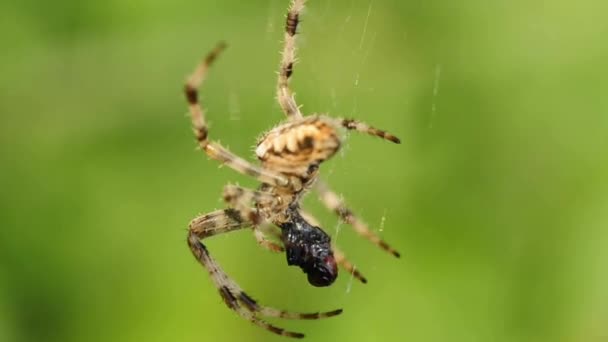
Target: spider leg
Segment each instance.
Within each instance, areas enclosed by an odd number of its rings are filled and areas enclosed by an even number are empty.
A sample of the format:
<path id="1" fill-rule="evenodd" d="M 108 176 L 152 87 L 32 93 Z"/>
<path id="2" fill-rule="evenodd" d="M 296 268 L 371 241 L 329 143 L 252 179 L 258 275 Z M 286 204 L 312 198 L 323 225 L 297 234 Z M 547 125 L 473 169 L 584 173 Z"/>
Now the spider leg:
<path id="1" fill-rule="evenodd" d="M 258 207 L 274 209 L 280 200 L 279 198 L 267 192 L 257 191 L 234 185 L 227 185 L 224 189 L 223 193 L 224 201 L 232 207 L 240 211 L 242 215 L 249 218 L 250 221 L 254 222 L 253 229 L 256 240 L 261 247 L 274 252 L 283 252 L 285 247 L 267 238 L 263 228 L 272 228 L 270 223 L 262 217 L 258 210 L 252 210 L 251 207 L 252 202 Z"/>
<path id="2" fill-rule="evenodd" d="M 348 272 L 364 284 L 367 283 L 367 279 L 359 272 L 355 265 L 347 259 L 343 251 L 334 243 L 332 243 L 332 249 L 336 262 Z M 310 213 L 300 210 L 300 214 L 310 223 L 316 226 L 321 226 L 314 216 L 313 217 Z"/>
<path id="3" fill-rule="evenodd" d="M 284 247 L 281 245 L 271 240 L 266 237 L 266 233 L 259 227 L 254 227 L 253 229 L 254 233 L 254 237 L 255 237 L 258 244 L 262 247 L 270 251 L 279 253 L 284 252 Z"/>
<path id="4" fill-rule="evenodd" d="M 225 43 L 220 43 L 206 57 L 197 67 L 187 80 L 184 89 L 185 95 L 188 102 L 193 126 L 193 130 L 199 146 L 209 157 L 218 161 L 243 174 L 248 175 L 262 182 L 280 186 L 285 186 L 289 183 L 286 178 L 278 173 L 267 170 L 259 167 L 234 154 L 219 144 L 208 140 L 208 127 L 205 118 L 204 111 L 199 102 L 198 97 L 198 89 L 204 80 L 208 70 L 214 61 L 226 47 Z"/>
<path id="5" fill-rule="evenodd" d="M 253 214 L 257 211 L 252 211 L 250 207 L 251 203 L 255 203 L 257 207 L 274 209 L 282 202 L 281 198 L 269 192 L 254 190 L 235 185 L 229 184 L 224 187 L 223 192 L 223 198 L 226 203 L 247 213 Z M 252 217 L 253 221 L 258 220 L 261 218 Z"/>
<path id="6" fill-rule="evenodd" d="M 192 220 L 189 226 L 188 244 L 194 256 L 209 273 L 223 300 L 228 307 L 247 320 L 276 334 L 289 337 L 300 338 L 305 336 L 301 333 L 288 331 L 270 324 L 259 318 L 256 314 L 273 317 L 301 319 L 313 319 L 330 317 L 340 314 L 342 309 L 320 313 L 294 313 L 260 305 L 248 295 L 228 276 L 217 262 L 211 256 L 208 250 L 201 240 L 211 236 L 245 228 L 251 224 L 236 209 L 224 209 L 200 216 Z"/>
<path id="7" fill-rule="evenodd" d="M 344 311 L 341 309 L 337 309 L 332 311 L 324 312 L 301 313 L 291 312 L 285 311 L 270 307 L 260 305 L 250 298 L 246 299 L 249 301 L 247 305 L 251 305 L 250 309 L 255 312 L 257 312 L 261 315 L 267 317 L 271 317 L 289 319 L 293 319 L 312 320 L 332 317 L 340 314 Z"/>
<path id="8" fill-rule="evenodd" d="M 361 282 L 365 284 L 367 283 L 367 279 L 363 275 L 356 267 L 356 266 L 347 259 L 344 253 L 333 243 L 332 248 L 336 262 L 348 272 Z"/>
<path id="9" fill-rule="evenodd" d="M 399 258 L 400 254 L 383 240 L 375 233 L 369 229 L 369 227 L 350 210 L 335 192 L 331 191 L 326 183 L 319 179 L 315 185 L 315 189 L 318 193 L 321 200 L 325 205 L 328 208 L 336 213 L 343 221 L 347 223 L 360 235 L 381 248 Z"/>
<path id="10" fill-rule="evenodd" d="M 293 72 L 294 63 L 296 62 L 296 33 L 299 22 L 299 16 L 304 6 L 305 0 L 293 0 L 286 16 L 286 23 L 285 28 L 284 43 L 277 84 L 277 99 L 281 108 L 287 117 L 291 119 L 301 118 L 302 115 L 296 102 L 292 91 L 289 86 L 289 80 Z"/>
<path id="11" fill-rule="evenodd" d="M 336 119 L 336 124 L 345 128 L 349 130 L 354 130 L 363 133 L 379 137 L 390 141 L 394 143 L 400 144 L 400 139 L 395 136 L 394 135 L 383 130 L 378 129 L 358 120 L 350 119 Z"/>

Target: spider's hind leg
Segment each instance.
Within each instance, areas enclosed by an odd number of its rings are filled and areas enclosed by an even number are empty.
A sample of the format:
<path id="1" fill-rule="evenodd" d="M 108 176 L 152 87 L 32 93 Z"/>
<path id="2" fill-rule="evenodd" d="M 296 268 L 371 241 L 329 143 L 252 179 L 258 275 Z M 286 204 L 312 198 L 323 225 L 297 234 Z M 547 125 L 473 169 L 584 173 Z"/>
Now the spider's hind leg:
<path id="1" fill-rule="evenodd" d="M 268 220 L 268 213 L 260 212 L 260 208 L 266 208 L 271 212 L 279 203 L 280 199 L 270 193 L 259 191 L 249 189 L 234 185 L 226 185 L 223 191 L 223 197 L 225 202 L 230 206 L 237 209 L 253 223 L 253 229 L 256 240 L 261 247 L 274 252 L 284 252 L 284 247 L 280 244 L 267 238 L 268 230 L 276 229 Z M 257 209 L 251 209 L 252 203 Z"/>

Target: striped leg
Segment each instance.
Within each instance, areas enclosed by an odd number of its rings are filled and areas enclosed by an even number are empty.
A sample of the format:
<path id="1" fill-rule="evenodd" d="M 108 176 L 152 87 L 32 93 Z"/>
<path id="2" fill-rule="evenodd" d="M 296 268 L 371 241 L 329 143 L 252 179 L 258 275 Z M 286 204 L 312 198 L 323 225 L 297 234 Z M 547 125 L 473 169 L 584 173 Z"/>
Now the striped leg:
<path id="1" fill-rule="evenodd" d="M 305 337 L 302 333 L 287 331 L 266 322 L 257 315 L 294 319 L 315 319 L 335 316 L 341 313 L 341 309 L 328 312 L 316 313 L 301 313 L 289 312 L 261 305 L 244 292 L 223 270 L 219 264 L 210 256 L 209 252 L 201 240 L 211 236 L 248 227 L 250 223 L 235 209 L 225 209 L 197 217 L 190 224 L 187 242 L 194 256 L 209 273 L 223 300 L 229 308 L 233 310 L 242 317 L 259 326 L 276 334 L 289 337 L 300 338 Z"/>
<path id="2" fill-rule="evenodd" d="M 332 249 L 336 262 L 349 273 L 363 283 L 367 283 L 367 279 L 360 273 L 354 264 L 349 261 L 346 257 L 344 253 L 336 244 L 332 244 Z M 320 226 L 318 220 L 308 212 L 300 211 L 300 214 L 310 223 L 318 227 Z"/>
<path id="3" fill-rule="evenodd" d="M 327 185 L 322 180 L 318 180 L 315 185 L 315 189 L 318 193 L 321 200 L 325 205 L 328 208 L 333 211 L 342 218 L 342 220 L 352 226 L 357 233 L 368 240 L 381 248 L 397 257 L 401 256 L 396 250 L 391 247 L 376 234 L 362 221 L 348 208 L 335 192 L 331 191 Z"/>
<path id="4" fill-rule="evenodd" d="M 354 264 L 353 264 L 348 260 L 343 252 L 333 243 L 332 248 L 336 262 L 342 267 L 349 273 L 364 284 L 367 283 L 367 279 L 361 274 Z"/>
<path id="5" fill-rule="evenodd" d="M 224 188 L 223 195 L 225 202 L 232 207 L 238 209 L 243 216 L 248 217 L 250 221 L 255 222 L 253 227 L 254 235 L 258 244 L 264 248 L 274 252 L 284 252 L 283 246 L 267 238 L 263 228 L 268 228 L 272 229 L 271 224 L 265 221 L 257 211 L 251 209 L 252 204 L 256 207 L 275 208 L 279 201 L 277 197 L 269 193 L 244 188 L 234 185 L 228 185 Z"/>
<path id="6" fill-rule="evenodd" d="M 289 87 L 289 80 L 293 72 L 293 69 L 296 59 L 295 55 L 296 51 L 296 33 L 299 22 L 299 16 L 304 6 L 305 0 L 293 0 L 286 17 L 286 22 L 284 40 L 284 44 L 280 66 L 277 85 L 277 99 L 283 111 L 288 118 L 292 119 L 301 118 L 302 115 L 296 102 L 293 93 Z"/>
<path id="7" fill-rule="evenodd" d="M 198 100 L 198 89 L 204 80 L 210 66 L 225 47 L 225 43 L 219 43 L 206 57 L 197 67 L 193 73 L 187 80 L 184 90 L 186 98 L 189 104 L 189 108 L 193 125 L 193 129 L 200 148 L 210 157 L 222 163 L 239 172 L 253 177 L 265 183 L 280 186 L 285 186 L 289 183 L 285 177 L 277 173 L 258 167 L 243 159 L 237 156 L 219 144 L 208 140 L 208 129 L 203 110 Z"/>
<path id="8" fill-rule="evenodd" d="M 400 139 L 393 135 L 385 131 L 372 127 L 365 123 L 356 120 L 350 119 L 338 119 L 337 124 L 349 130 L 353 130 L 382 138 L 390 141 L 394 143 L 400 144 Z"/>
<path id="9" fill-rule="evenodd" d="M 276 242 L 271 240 L 266 237 L 266 233 L 263 231 L 261 227 L 254 227 L 254 237 L 255 237 L 258 244 L 262 247 L 270 251 L 279 253 L 284 252 L 284 247 Z"/>

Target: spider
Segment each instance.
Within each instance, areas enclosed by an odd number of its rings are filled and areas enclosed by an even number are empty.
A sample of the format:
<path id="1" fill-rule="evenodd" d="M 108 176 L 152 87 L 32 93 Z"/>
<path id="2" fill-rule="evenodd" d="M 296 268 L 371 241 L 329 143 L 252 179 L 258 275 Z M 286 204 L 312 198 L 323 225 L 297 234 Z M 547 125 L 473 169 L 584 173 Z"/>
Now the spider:
<path id="1" fill-rule="evenodd" d="M 262 135 L 255 150 L 260 166 L 249 162 L 209 139 L 209 133 L 203 110 L 198 99 L 198 91 L 211 65 L 226 46 L 223 42 L 218 44 L 197 67 L 187 80 L 184 89 L 198 146 L 210 157 L 242 174 L 252 177 L 262 183 L 256 190 L 228 184 L 224 189 L 223 197 L 229 208 L 196 217 L 190 222 L 187 241 L 193 255 L 209 273 L 225 304 L 239 315 L 257 325 L 279 335 L 297 338 L 303 338 L 305 334 L 284 330 L 265 321 L 259 317 L 277 317 L 291 319 L 317 319 L 335 316 L 341 313 L 341 309 L 326 312 L 308 313 L 288 312 L 260 304 L 242 290 L 240 286 L 226 274 L 209 252 L 201 240 L 219 234 L 251 227 L 255 237 L 260 246 L 274 252 L 285 252 L 288 265 L 299 266 L 307 276 L 309 284 L 319 287 L 331 285 L 336 280 L 338 264 L 364 284 L 367 280 L 335 245 L 313 217 L 301 209 L 299 204 L 303 196 L 311 190 L 318 192 L 320 200 L 360 235 L 398 258 L 400 254 L 367 227 L 325 183 L 318 179 L 320 164 L 335 155 L 343 142 L 342 131 L 352 130 L 383 138 L 395 143 L 401 143 L 394 135 L 356 120 L 335 118 L 320 114 L 303 116 L 288 85 L 294 69 L 296 31 L 305 0 L 293 0 L 287 12 L 283 48 L 277 85 L 277 101 L 287 117 L 286 121 Z"/>

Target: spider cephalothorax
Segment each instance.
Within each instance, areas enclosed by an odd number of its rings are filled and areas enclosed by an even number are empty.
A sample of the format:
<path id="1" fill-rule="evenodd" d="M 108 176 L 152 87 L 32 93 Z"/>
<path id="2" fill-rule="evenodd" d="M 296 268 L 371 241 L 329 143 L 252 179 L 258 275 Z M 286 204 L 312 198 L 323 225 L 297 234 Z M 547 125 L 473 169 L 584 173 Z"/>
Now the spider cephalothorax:
<path id="1" fill-rule="evenodd" d="M 299 319 L 316 319 L 334 316 L 342 313 L 341 309 L 318 313 L 302 313 L 288 312 L 259 304 L 242 290 L 238 284 L 227 275 L 211 255 L 201 240 L 215 235 L 245 228 L 251 228 L 258 243 L 266 249 L 277 252 L 285 252 L 288 265 L 297 265 L 307 274 L 309 283 L 315 286 L 330 286 L 337 277 L 337 265 L 342 267 L 363 283 L 368 281 L 345 256 L 311 215 L 304 212 L 299 205 L 302 197 L 311 190 L 316 191 L 322 202 L 360 235 L 398 258 L 399 253 L 388 245 L 349 209 L 337 194 L 318 178 L 321 163 L 335 155 L 342 144 L 345 130 L 353 130 L 382 138 L 395 143 L 401 142 L 394 135 L 352 119 L 339 119 L 324 115 L 303 116 L 288 84 L 294 68 L 296 30 L 305 0 L 294 0 L 287 14 L 284 46 L 277 85 L 277 99 L 281 108 L 287 117 L 287 121 L 264 134 L 258 141 L 255 152 L 261 164 L 257 165 L 237 156 L 216 142 L 209 140 L 209 133 L 203 110 L 198 100 L 198 89 L 206 75 L 208 68 L 226 46 L 221 42 L 198 66 L 188 79 L 184 89 L 192 119 L 194 131 L 199 147 L 211 158 L 241 173 L 254 178 L 261 183 L 256 190 L 228 184 L 224 189 L 223 197 L 229 208 L 212 212 L 195 218 L 190 223 L 187 242 L 195 258 L 206 268 L 226 305 L 244 318 L 274 333 L 285 336 L 300 338 L 305 335 L 288 331 L 265 322 L 259 316 Z"/>

